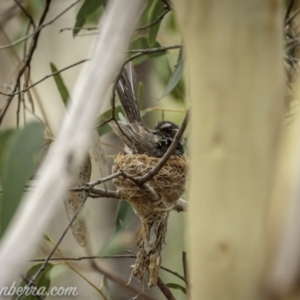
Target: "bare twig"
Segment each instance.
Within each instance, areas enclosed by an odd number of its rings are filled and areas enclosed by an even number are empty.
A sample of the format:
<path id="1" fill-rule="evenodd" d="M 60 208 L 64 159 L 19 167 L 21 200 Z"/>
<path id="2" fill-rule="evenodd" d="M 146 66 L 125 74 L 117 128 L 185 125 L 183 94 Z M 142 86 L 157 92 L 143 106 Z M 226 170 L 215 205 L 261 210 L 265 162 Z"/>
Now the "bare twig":
<path id="1" fill-rule="evenodd" d="M 33 92 L 35 96 L 35 99 L 39 107 L 41 113 L 43 117 L 43 120 L 42 120 L 35 114 L 34 110 L 34 106 L 32 97 L 30 92 L 27 94 L 29 102 L 31 103 L 31 107 L 32 111 L 29 110 L 26 106 L 24 100 L 23 106 L 24 104 L 26 110 L 45 125 L 45 129 L 47 132 L 48 136 L 53 136 L 50 125 L 48 119 L 47 114 L 46 116 L 45 110 L 42 104 L 39 96 L 35 90 L 33 88 Z M 17 52 L 14 48 L 9 49 L 19 64 L 21 64 L 21 60 Z M 10 40 L 4 29 L 0 27 L 0 29 L 5 39 L 9 42 L 10 42 Z M 9 94 L 6 96 L 10 96 L 10 94 Z M 25 114 L 24 110 L 23 113 Z M 30 77 L 29 80 L 30 82 Z"/>
<path id="2" fill-rule="evenodd" d="M 68 66 L 57 71 L 47 75 L 41 79 L 29 86 L 17 92 L 13 93 L 6 93 L 0 92 L 0 94 L 7 96 L 14 96 L 19 94 L 22 93 L 26 92 L 35 86 L 49 78 L 50 78 L 63 72 L 64 71 L 65 71 L 76 66 L 86 62 L 90 60 L 88 59 L 84 59 L 80 61 L 79 61 Z"/>
<path id="3" fill-rule="evenodd" d="M 76 212 L 69 222 L 68 226 L 67 226 L 63 232 L 55 245 L 47 257 L 43 262 L 42 266 L 39 269 L 35 274 L 36 275 L 32 276 L 28 284 L 30 286 L 37 278 L 42 271 L 44 271 L 45 268 L 47 263 L 48 263 L 52 256 L 55 252 L 65 236 L 73 223 L 77 217 L 81 209 L 85 203 L 88 197 L 88 193 L 87 192 L 84 198 L 80 204 Z M 18 296 L 16 300 L 20 299 L 20 296 L 21 298 L 23 294 L 22 294 Z"/>
<path id="4" fill-rule="evenodd" d="M 101 184 L 117 177 L 123 175 L 123 172 L 121 171 L 119 171 L 115 173 L 100 179 L 96 180 L 85 185 L 80 187 L 73 188 L 69 191 L 87 191 L 91 190 L 91 187 L 93 187 L 97 185 Z"/>
<path id="5" fill-rule="evenodd" d="M 182 251 L 182 260 L 183 272 L 186 284 L 187 290 L 188 288 L 189 276 L 188 267 L 187 256 L 185 251 Z"/>
<path id="6" fill-rule="evenodd" d="M 112 198 L 119 199 L 119 193 L 116 191 L 107 190 L 93 187 L 91 189 L 91 193 L 96 194 L 100 197 Z"/>
<path id="7" fill-rule="evenodd" d="M 135 259 L 137 255 L 133 254 L 123 254 L 119 255 L 105 255 L 91 256 L 71 257 L 65 257 L 51 258 L 47 260 L 49 261 L 80 261 L 84 260 L 103 259 L 124 259 L 130 258 Z M 161 266 L 160 267 L 161 269 L 177 277 L 187 283 L 187 279 L 178 273 L 168 268 Z M 31 259 L 30 262 L 43 262 L 48 258 L 40 258 L 38 259 Z"/>
<path id="8" fill-rule="evenodd" d="M 78 0 L 76 1 L 70 5 L 64 10 L 52 19 L 49 21 L 43 24 L 39 24 L 38 28 L 33 32 L 11 43 L 6 45 L 0 46 L 0 50 L 2 50 L 16 45 L 24 41 L 32 36 L 34 36 L 39 33 L 42 29 L 50 25 L 72 8 L 74 6 L 82 0 Z"/>
<path id="9" fill-rule="evenodd" d="M 161 269 L 169 273 L 174 275 L 175 276 L 187 283 L 187 281 L 183 276 L 176 272 L 171 270 L 168 268 L 161 266 L 160 265 L 160 269 Z"/>
<path id="10" fill-rule="evenodd" d="M 144 26 L 140 27 L 134 30 L 136 31 L 140 31 L 151 27 L 155 25 L 161 21 L 164 17 L 170 10 L 168 9 L 164 10 L 157 18 L 157 19 L 152 22 L 151 23 Z"/>
<path id="11" fill-rule="evenodd" d="M 36 25 L 31 15 L 30 14 L 21 3 L 19 0 L 14 0 L 17 5 L 18 7 L 19 5 L 19 7 L 29 20 L 29 23 L 33 26 L 34 30 L 36 29 Z"/>
<path id="12" fill-rule="evenodd" d="M 295 9 L 297 10 L 290 16 L 289 17 L 286 21 L 286 25 L 289 25 L 299 13 L 300 12 L 300 8 L 297 8 L 299 9 Z"/>
<path id="13" fill-rule="evenodd" d="M 27 285 L 31 287 L 32 286 L 37 289 L 38 289 L 36 285 L 34 283 L 30 283 L 30 281 L 27 275 L 22 275 L 24 276 L 21 276 L 24 281 Z M 37 294 L 36 292 L 35 297 L 37 297 L 37 299 L 41 300 L 45 298 L 43 297 L 38 293 Z"/>
<path id="14" fill-rule="evenodd" d="M 127 59 L 123 65 L 124 66 L 130 61 L 133 59 L 137 58 L 133 56 L 138 55 L 137 57 L 142 55 L 155 53 L 160 52 L 164 52 L 173 49 L 179 49 L 183 47 L 181 44 L 177 44 L 175 45 L 168 46 L 153 48 L 139 49 L 129 50 L 126 52 L 130 53 L 135 53 L 135 55 L 133 55 Z"/>
<path id="15" fill-rule="evenodd" d="M 134 293 L 135 294 L 140 294 L 140 290 L 139 292 L 134 286 L 130 285 L 128 285 L 128 282 L 122 279 L 117 276 L 110 273 L 101 267 L 93 260 L 91 262 L 91 267 L 95 270 L 101 274 L 105 275 L 107 278 L 108 279 L 130 292 Z M 143 294 L 142 297 L 142 299 L 147 300 L 154 300 L 152 297 L 145 294 Z"/>
<path id="16" fill-rule="evenodd" d="M 161 279 L 162 278 L 158 277 L 157 284 L 157 285 L 166 298 L 166 299 L 171 300 L 176 300 L 173 295 L 171 291 L 170 290 Z"/>
<path id="17" fill-rule="evenodd" d="M 107 255 L 91 256 L 73 257 L 66 257 L 54 258 L 50 258 L 49 261 L 78 261 L 96 259 L 111 259 L 130 258 L 136 258 L 136 255 L 132 254 L 125 254 L 123 255 Z M 39 259 L 32 259 L 29 261 L 34 262 L 41 262 L 45 260 L 45 258 L 41 258 Z"/>
<path id="18" fill-rule="evenodd" d="M 5 10 L 3 12 L 3 10 L 1 11 L 0 20 L 0 27 L 2 27 L 3 28 L 5 23 L 14 17 L 15 17 L 15 15 L 19 13 L 19 8 L 17 4 L 15 3 L 13 3 L 13 5 L 9 7 Z M 24 0 L 19 0 L 22 2 L 24 2 Z M 11 0 L 10 2 L 12 2 Z"/>
<path id="19" fill-rule="evenodd" d="M 12 94 L 14 94 L 20 84 L 20 81 L 22 76 L 27 68 L 30 68 L 31 61 L 38 42 L 40 33 L 42 31 L 38 30 L 40 31 L 35 31 L 35 33 L 33 36 L 29 50 L 21 67 L 17 75 L 17 76 L 13 90 Z M 39 28 L 41 25 L 44 21 L 49 10 L 50 5 L 52 0 L 46 0 L 46 4 L 43 12 L 40 18 L 39 23 Z M 0 122 L 0 126 L 6 113 L 12 101 L 13 97 L 14 96 L 10 96 L 7 100 L 5 108 L 1 111 Z"/>
<path id="20" fill-rule="evenodd" d="M 94 30 L 98 30 L 98 28 L 96 27 L 68 27 L 60 29 L 59 33 L 60 31 L 60 33 L 66 31 L 77 29 L 89 31 Z"/>
<path id="21" fill-rule="evenodd" d="M 285 17 L 284 19 L 287 25 L 287 21 L 289 17 L 294 4 L 295 0 L 290 0 L 288 7 L 286 11 Z"/>

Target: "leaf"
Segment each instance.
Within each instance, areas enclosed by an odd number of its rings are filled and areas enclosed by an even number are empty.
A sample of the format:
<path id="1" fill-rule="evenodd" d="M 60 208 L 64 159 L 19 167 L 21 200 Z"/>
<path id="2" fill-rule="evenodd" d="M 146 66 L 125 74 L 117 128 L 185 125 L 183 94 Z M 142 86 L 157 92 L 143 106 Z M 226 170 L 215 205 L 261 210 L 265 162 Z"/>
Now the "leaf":
<path id="1" fill-rule="evenodd" d="M 77 35 L 86 22 L 89 16 L 90 16 L 98 9 L 107 2 L 105 1 L 107 0 L 85 0 L 85 1 L 79 10 L 76 17 L 76 20 L 73 31 L 73 37 Z"/>
<path id="2" fill-rule="evenodd" d="M 143 26 L 148 25 L 149 11 L 151 9 L 152 5 L 152 1 L 147 1 L 147 2 L 146 6 L 141 15 L 137 25 L 138 27 L 142 27 Z"/>
<path id="3" fill-rule="evenodd" d="M 183 52 L 181 48 L 178 57 L 177 63 L 175 67 L 174 71 L 171 76 L 166 86 L 160 99 L 164 98 L 167 95 L 174 90 L 175 87 L 177 86 L 181 79 L 183 75 L 184 66 L 183 59 Z"/>
<path id="4" fill-rule="evenodd" d="M 135 213 L 134 212 L 131 206 L 128 202 L 120 200 L 119 203 L 115 224 L 115 234 L 116 234 L 127 227 L 127 226 L 132 219 Z"/>
<path id="5" fill-rule="evenodd" d="M 8 148 L 6 158 L 2 166 L 1 172 L 3 193 L 1 199 L 1 216 L 0 221 L 1 235 L 5 231 L 18 206 L 27 183 L 34 173 L 39 162 L 39 156 L 42 152 L 42 148 L 44 141 L 44 128 L 41 123 L 33 122 L 27 125 L 22 129 L 15 133 Z"/>
<path id="6" fill-rule="evenodd" d="M 59 91 L 63 101 L 65 105 L 66 105 L 70 96 L 68 91 L 62 78 L 59 74 L 53 76 L 57 87 Z M 52 73 L 54 73 L 58 71 L 58 70 L 55 65 L 51 62 L 50 65 Z"/>
<path id="7" fill-rule="evenodd" d="M 111 255 L 119 253 L 125 250 L 126 246 L 125 244 L 124 246 L 124 239 L 123 230 L 127 227 L 129 223 L 132 219 L 135 213 L 134 212 L 130 204 L 125 201 L 120 201 L 118 207 L 117 214 L 115 222 L 115 231 L 114 233 L 108 242 L 101 251 L 100 254 L 103 255 Z"/>
<path id="8" fill-rule="evenodd" d="M 160 43 L 156 41 L 152 46 L 149 45 L 147 37 L 143 36 L 139 36 L 139 37 L 132 41 L 129 48 L 131 50 L 143 50 L 153 48 L 159 48 L 161 47 Z M 153 58 L 165 55 L 166 51 L 159 51 L 161 52 L 156 52 L 148 54 L 145 54 L 133 60 L 134 64 L 138 64 L 150 58 Z M 132 53 L 130 53 L 130 55 L 131 57 Z"/>
<path id="9" fill-rule="evenodd" d="M 104 246 L 101 250 L 99 254 L 100 255 L 115 255 L 121 253 L 127 249 L 128 249 L 128 243 L 124 242 L 124 237 L 125 239 L 127 238 L 126 235 L 124 235 L 122 231 L 119 231 L 119 232 L 113 235 L 110 239 Z"/>
<path id="10" fill-rule="evenodd" d="M 185 295 L 186 293 L 186 288 L 178 284 L 174 283 L 167 283 L 166 286 L 172 289 L 177 289 L 181 290 Z"/>
<path id="11" fill-rule="evenodd" d="M 101 178 L 105 177 L 109 175 L 108 165 L 107 164 L 105 152 L 98 133 L 96 130 L 93 130 L 92 135 L 91 150 L 94 158 L 98 166 L 100 172 L 100 176 Z M 103 183 L 104 188 L 107 188 L 106 183 Z"/>
<path id="12" fill-rule="evenodd" d="M 50 272 L 55 265 L 48 263 L 47 263 L 44 270 L 39 274 L 35 282 L 35 284 L 37 288 L 37 293 L 44 298 L 48 291 L 51 283 L 50 276 Z M 34 291 L 31 289 L 32 293 L 29 293 L 29 286 L 27 291 L 27 289 L 26 288 L 27 293 L 26 293 L 19 298 L 18 297 L 17 293 L 14 293 L 12 300 L 16 300 L 17 298 L 21 300 L 37 300 L 41 298 L 34 295 Z M 28 278 L 29 279 L 35 275 L 41 267 L 43 263 L 41 263 L 31 267 L 27 272 Z M 23 280 L 22 280 L 19 286 L 14 290 L 24 290 L 27 283 Z"/>
<path id="13" fill-rule="evenodd" d="M 141 81 L 140 83 L 139 81 L 138 86 L 137 99 L 140 110 L 143 106 L 143 101 L 144 89 L 144 85 Z"/>
<path id="14" fill-rule="evenodd" d="M 160 0 L 154 0 L 150 9 L 149 10 L 148 20 L 149 24 L 150 24 L 156 20 L 159 16 L 165 9 L 164 6 L 164 2 Z M 150 27 L 148 31 L 148 42 L 151 47 L 155 44 L 157 35 L 160 27 L 161 21 L 161 19 L 158 23 Z"/>
<path id="15" fill-rule="evenodd" d="M 113 300 L 113 297 L 111 296 L 111 292 L 108 282 L 107 278 L 104 274 L 103 279 L 103 284 L 108 294 L 108 296 L 107 300 Z"/>
<path id="16" fill-rule="evenodd" d="M 175 16 L 175 13 L 172 11 L 170 11 L 168 16 L 170 17 L 167 18 L 166 27 L 167 29 L 173 31 L 175 33 L 179 32 L 178 31 L 178 28 Z"/>
<path id="17" fill-rule="evenodd" d="M 7 145 L 12 137 L 13 135 L 16 131 L 15 129 L 5 129 L 7 130 L 0 131 L 0 168 L 1 170 L 2 163 L 4 159 L 5 155 L 5 154 L 7 151 Z"/>

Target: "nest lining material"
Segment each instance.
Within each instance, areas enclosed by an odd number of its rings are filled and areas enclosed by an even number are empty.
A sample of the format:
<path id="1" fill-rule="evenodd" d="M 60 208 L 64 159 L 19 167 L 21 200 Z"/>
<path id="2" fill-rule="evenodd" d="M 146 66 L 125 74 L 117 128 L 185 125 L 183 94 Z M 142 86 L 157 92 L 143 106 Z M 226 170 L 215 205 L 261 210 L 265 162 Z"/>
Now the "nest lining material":
<path id="1" fill-rule="evenodd" d="M 148 286 L 156 285 L 161 259 L 161 254 L 166 242 L 167 225 L 169 213 L 184 191 L 186 178 L 187 164 L 187 159 L 183 156 L 178 156 L 172 155 L 159 173 L 146 183 L 149 188 L 154 190 L 159 197 L 157 199 L 153 199 L 146 190 L 139 187 L 129 179 L 120 176 L 115 178 L 114 182 L 122 199 L 128 201 L 131 205 L 136 213 L 141 218 L 142 227 L 138 242 L 139 249 L 132 273 L 132 276 L 137 276 L 142 282 L 148 270 L 149 276 Z M 161 159 L 138 154 L 134 155 L 120 153 L 116 158 L 113 167 L 113 173 L 121 170 L 134 177 L 141 176 L 149 172 Z"/>

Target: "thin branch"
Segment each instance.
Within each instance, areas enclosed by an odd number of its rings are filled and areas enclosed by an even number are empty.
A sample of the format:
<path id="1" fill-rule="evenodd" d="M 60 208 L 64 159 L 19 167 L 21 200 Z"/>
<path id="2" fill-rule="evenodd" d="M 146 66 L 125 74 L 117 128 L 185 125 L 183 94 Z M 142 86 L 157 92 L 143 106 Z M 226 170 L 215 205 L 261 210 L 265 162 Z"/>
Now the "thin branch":
<path id="1" fill-rule="evenodd" d="M 152 48 L 140 49 L 128 50 L 127 53 L 133 53 L 142 55 L 155 53 L 160 52 L 164 52 L 168 50 L 175 49 L 179 49 L 183 47 L 181 44 L 177 44 L 175 45 L 160 47 Z M 134 55 L 133 56 L 128 58 L 123 65 L 125 66 L 128 62 L 137 57 L 133 57 Z"/>
<path id="2" fill-rule="evenodd" d="M 295 0 L 290 0 L 288 7 L 286 11 L 285 17 L 284 19 L 287 24 L 287 21 L 290 15 L 290 13 L 293 7 Z"/>
<path id="3" fill-rule="evenodd" d="M 140 290 L 139 292 L 134 286 L 128 284 L 128 282 L 112 274 L 105 270 L 101 267 L 93 260 L 91 262 L 91 267 L 95 270 L 101 274 L 105 275 L 107 279 L 111 280 L 113 282 L 126 290 L 135 294 L 140 294 Z M 142 299 L 147 300 L 155 300 L 152 297 L 145 294 L 143 294 L 142 297 Z"/>
<path id="4" fill-rule="evenodd" d="M 124 254 L 120 255 L 105 255 L 91 256 L 71 257 L 67 257 L 51 258 L 47 260 L 49 261 L 80 261 L 84 260 L 103 259 L 124 259 L 130 258 L 135 259 L 137 255 L 133 254 Z M 159 268 L 177 277 L 185 282 L 187 282 L 187 280 L 183 276 L 176 272 L 171 270 L 168 268 L 161 266 Z M 30 262 L 41 262 L 45 261 L 46 258 L 41 258 L 37 259 L 31 259 Z"/>
<path id="5" fill-rule="evenodd" d="M 120 199 L 120 196 L 118 192 L 116 191 L 107 190 L 98 188 L 92 187 L 90 191 L 93 194 L 99 195 L 97 196 L 100 197 L 111 198 Z"/>
<path id="6" fill-rule="evenodd" d="M 136 255 L 130 254 L 125 254 L 123 255 L 109 255 L 91 256 L 73 257 L 66 257 L 54 258 L 50 258 L 49 261 L 78 261 L 96 259 L 109 259 L 114 258 L 112 259 L 127 258 L 136 258 Z M 32 259 L 29 261 L 34 262 L 41 262 L 45 260 L 45 258 L 41 258 L 39 259 Z"/>
<path id="7" fill-rule="evenodd" d="M 33 27 L 34 31 L 36 29 L 36 25 L 31 15 L 30 14 L 19 1 L 20 0 L 14 0 L 18 7 L 19 7 L 29 20 L 29 22 Z"/>
<path id="8" fill-rule="evenodd" d="M 168 1 L 170 0 L 161 0 L 164 4 L 165 2 L 165 6 L 168 10 L 172 10 L 172 6 L 170 2 Z"/>
<path id="9" fill-rule="evenodd" d="M 35 274 L 36 275 L 32 276 L 28 284 L 29 285 L 31 285 L 44 270 L 46 266 L 47 262 L 48 263 L 52 256 L 55 252 L 65 236 L 70 228 L 77 217 L 79 213 L 86 201 L 88 197 L 88 193 L 87 192 L 84 198 L 80 204 L 76 212 L 69 222 L 68 225 L 63 232 L 55 245 L 47 257 L 43 262 L 42 266 L 39 269 Z M 21 296 L 22 298 L 23 293 L 16 298 L 16 300 L 20 299 Z"/>
<path id="10" fill-rule="evenodd" d="M 123 175 L 123 172 L 121 171 L 119 171 L 115 173 L 100 179 L 94 181 L 89 183 L 89 185 L 93 186 L 98 185 L 110 180 L 122 175 Z"/>
<path id="11" fill-rule="evenodd" d="M 33 287 L 37 290 L 38 289 L 36 285 L 33 283 L 30 284 L 30 281 L 27 275 L 22 275 L 24 276 L 21 276 L 23 280 L 28 286 Z M 40 293 L 36 293 L 35 296 L 36 297 L 38 298 L 36 299 L 42 300 L 45 298 L 40 295 L 38 294 Z"/>
<path id="12" fill-rule="evenodd" d="M 157 284 L 157 285 L 166 298 L 166 299 L 171 300 L 176 300 L 171 291 L 165 284 L 161 279 L 162 278 L 158 277 Z"/>
<path id="13" fill-rule="evenodd" d="M 60 31 L 60 33 L 66 31 L 72 30 L 72 32 L 75 28 L 75 30 L 77 29 L 89 31 L 93 30 L 97 30 L 100 28 L 96 27 L 68 27 L 60 29 L 59 33 Z"/>
<path id="14" fill-rule="evenodd" d="M 17 76 L 13 90 L 13 94 L 15 93 L 20 83 L 21 78 L 24 73 L 26 69 L 30 67 L 30 64 L 39 39 L 40 33 L 40 31 L 34 31 L 36 32 L 33 36 L 29 50 L 25 58 L 24 62 L 17 75 Z M 46 4 L 43 12 L 40 18 L 39 22 L 39 26 L 43 23 L 49 10 L 50 6 L 52 0 L 46 0 Z M 1 114 L 0 119 L 0 126 L 6 113 L 11 103 L 14 96 L 10 96 L 8 97 L 6 105 Z"/>
<path id="15" fill-rule="evenodd" d="M 84 59 L 80 61 L 79 61 L 68 66 L 57 71 L 47 75 L 41 79 L 31 85 L 27 87 L 26 88 L 14 93 L 9 93 L 11 94 L 0 92 L 0 94 L 7 96 L 14 96 L 19 94 L 22 93 L 26 92 L 35 86 L 49 78 L 50 78 L 63 72 L 64 71 L 65 71 L 76 66 L 86 62 L 90 60 L 88 59 Z"/>
<path id="16" fill-rule="evenodd" d="M 17 4 L 15 2 L 13 5 L 9 7 L 4 11 L 2 9 L 0 17 L 0 27 L 3 28 L 6 22 L 13 18 L 19 13 L 19 9 Z M 23 2 L 24 2 L 24 0 L 20 0 Z"/>
<path id="17" fill-rule="evenodd" d="M 187 281 L 183 276 L 178 273 L 167 268 L 162 266 L 160 266 L 160 270 L 161 269 L 171 274 L 172 274 L 182 280 L 187 283 Z"/>
<path id="18" fill-rule="evenodd" d="M 151 27 L 155 25 L 161 21 L 164 17 L 170 10 L 168 9 L 164 10 L 157 18 L 157 19 L 152 22 L 151 23 L 144 26 L 140 27 L 136 29 L 135 30 L 135 31 L 139 31 L 150 28 Z"/>
<path id="19" fill-rule="evenodd" d="M 48 135 L 51 136 L 53 136 L 50 125 L 48 119 L 47 114 L 46 116 L 45 110 L 42 104 L 39 96 L 37 92 L 33 88 L 33 94 L 35 95 L 35 99 L 38 105 L 43 118 L 43 122 L 36 114 L 35 116 L 33 101 L 32 97 L 30 92 L 28 92 L 28 99 L 31 104 L 32 109 L 32 113 L 29 109 L 26 108 L 33 116 L 40 120 L 45 126 L 45 130 L 46 130 Z M 21 60 L 15 48 L 11 48 L 10 50 L 13 55 L 19 64 L 21 64 Z M 9 38 L 4 29 L 0 27 L 0 31 L 1 31 L 5 39 L 9 42 L 11 42 L 9 39 Z M 24 104 L 25 106 L 25 101 Z"/>
<path id="20" fill-rule="evenodd" d="M 14 46 L 37 34 L 44 28 L 50 25 L 63 15 L 74 6 L 82 0 L 77 0 L 56 16 L 54 18 L 47 22 L 43 24 L 39 25 L 39 27 L 33 32 L 11 43 L 6 45 L 0 46 L 0 50 L 6 49 L 10 47 Z"/>
<path id="21" fill-rule="evenodd" d="M 298 8 L 286 21 L 286 25 L 289 25 L 293 20 L 299 13 L 300 12 L 300 8 Z"/>
<path id="22" fill-rule="evenodd" d="M 186 288 L 188 294 L 189 288 L 189 273 L 188 269 L 189 270 L 188 266 L 187 255 L 185 251 L 183 251 L 182 254 L 182 258 L 183 268 L 184 276 L 186 283 Z"/>
<path id="23" fill-rule="evenodd" d="M 110 118 L 104 121 L 100 124 L 96 127 L 99 128 L 105 125 L 111 121 L 113 121 L 113 117 L 110 117 Z"/>
<path id="24" fill-rule="evenodd" d="M 186 111 L 182 109 L 170 109 L 162 107 L 150 107 L 148 108 L 147 108 L 141 111 L 142 113 L 146 113 L 155 111 L 172 112 L 182 113 L 186 113 Z"/>

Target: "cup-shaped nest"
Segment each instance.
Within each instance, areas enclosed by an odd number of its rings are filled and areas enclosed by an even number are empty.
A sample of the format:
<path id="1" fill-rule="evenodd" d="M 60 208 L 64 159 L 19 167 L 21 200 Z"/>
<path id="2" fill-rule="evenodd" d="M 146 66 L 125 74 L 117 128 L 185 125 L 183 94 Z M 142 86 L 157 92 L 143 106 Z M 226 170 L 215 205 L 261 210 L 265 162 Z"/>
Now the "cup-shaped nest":
<path id="1" fill-rule="evenodd" d="M 150 180 L 146 182 L 146 186 L 154 190 L 157 194 L 159 199 L 156 201 L 149 196 L 147 189 L 138 187 L 133 181 L 122 176 L 117 177 L 114 179 L 114 183 L 118 189 L 121 198 L 130 202 L 133 208 L 136 212 L 141 217 L 158 210 L 171 208 L 184 192 L 185 186 L 187 167 L 187 161 L 185 157 L 172 155 L 160 171 Z M 150 157 L 146 155 L 134 154 L 127 154 L 121 153 L 116 158 L 112 169 L 114 173 L 120 170 L 134 177 L 145 175 L 157 165 L 161 158 Z"/>
<path id="2" fill-rule="evenodd" d="M 138 186 L 131 180 L 123 176 L 115 177 L 114 183 L 118 189 L 121 198 L 129 202 L 141 220 L 142 228 L 138 243 L 139 250 L 131 276 L 137 276 L 142 282 L 148 270 L 149 276 L 148 286 L 157 284 L 158 272 L 161 261 L 161 252 L 165 245 L 166 240 L 168 216 L 170 212 L 184 191 L 186 178 L 187 164 L 186 157 L 173 155 L 156 175 L 142 186 Z M 131 176 L 136 177 L 145 175 L 156 166 L 160 159 L 143 155 L 137 155 L 119 154 L 115 160 L 113 167 L 113 173 L 121 170 Z"/>

